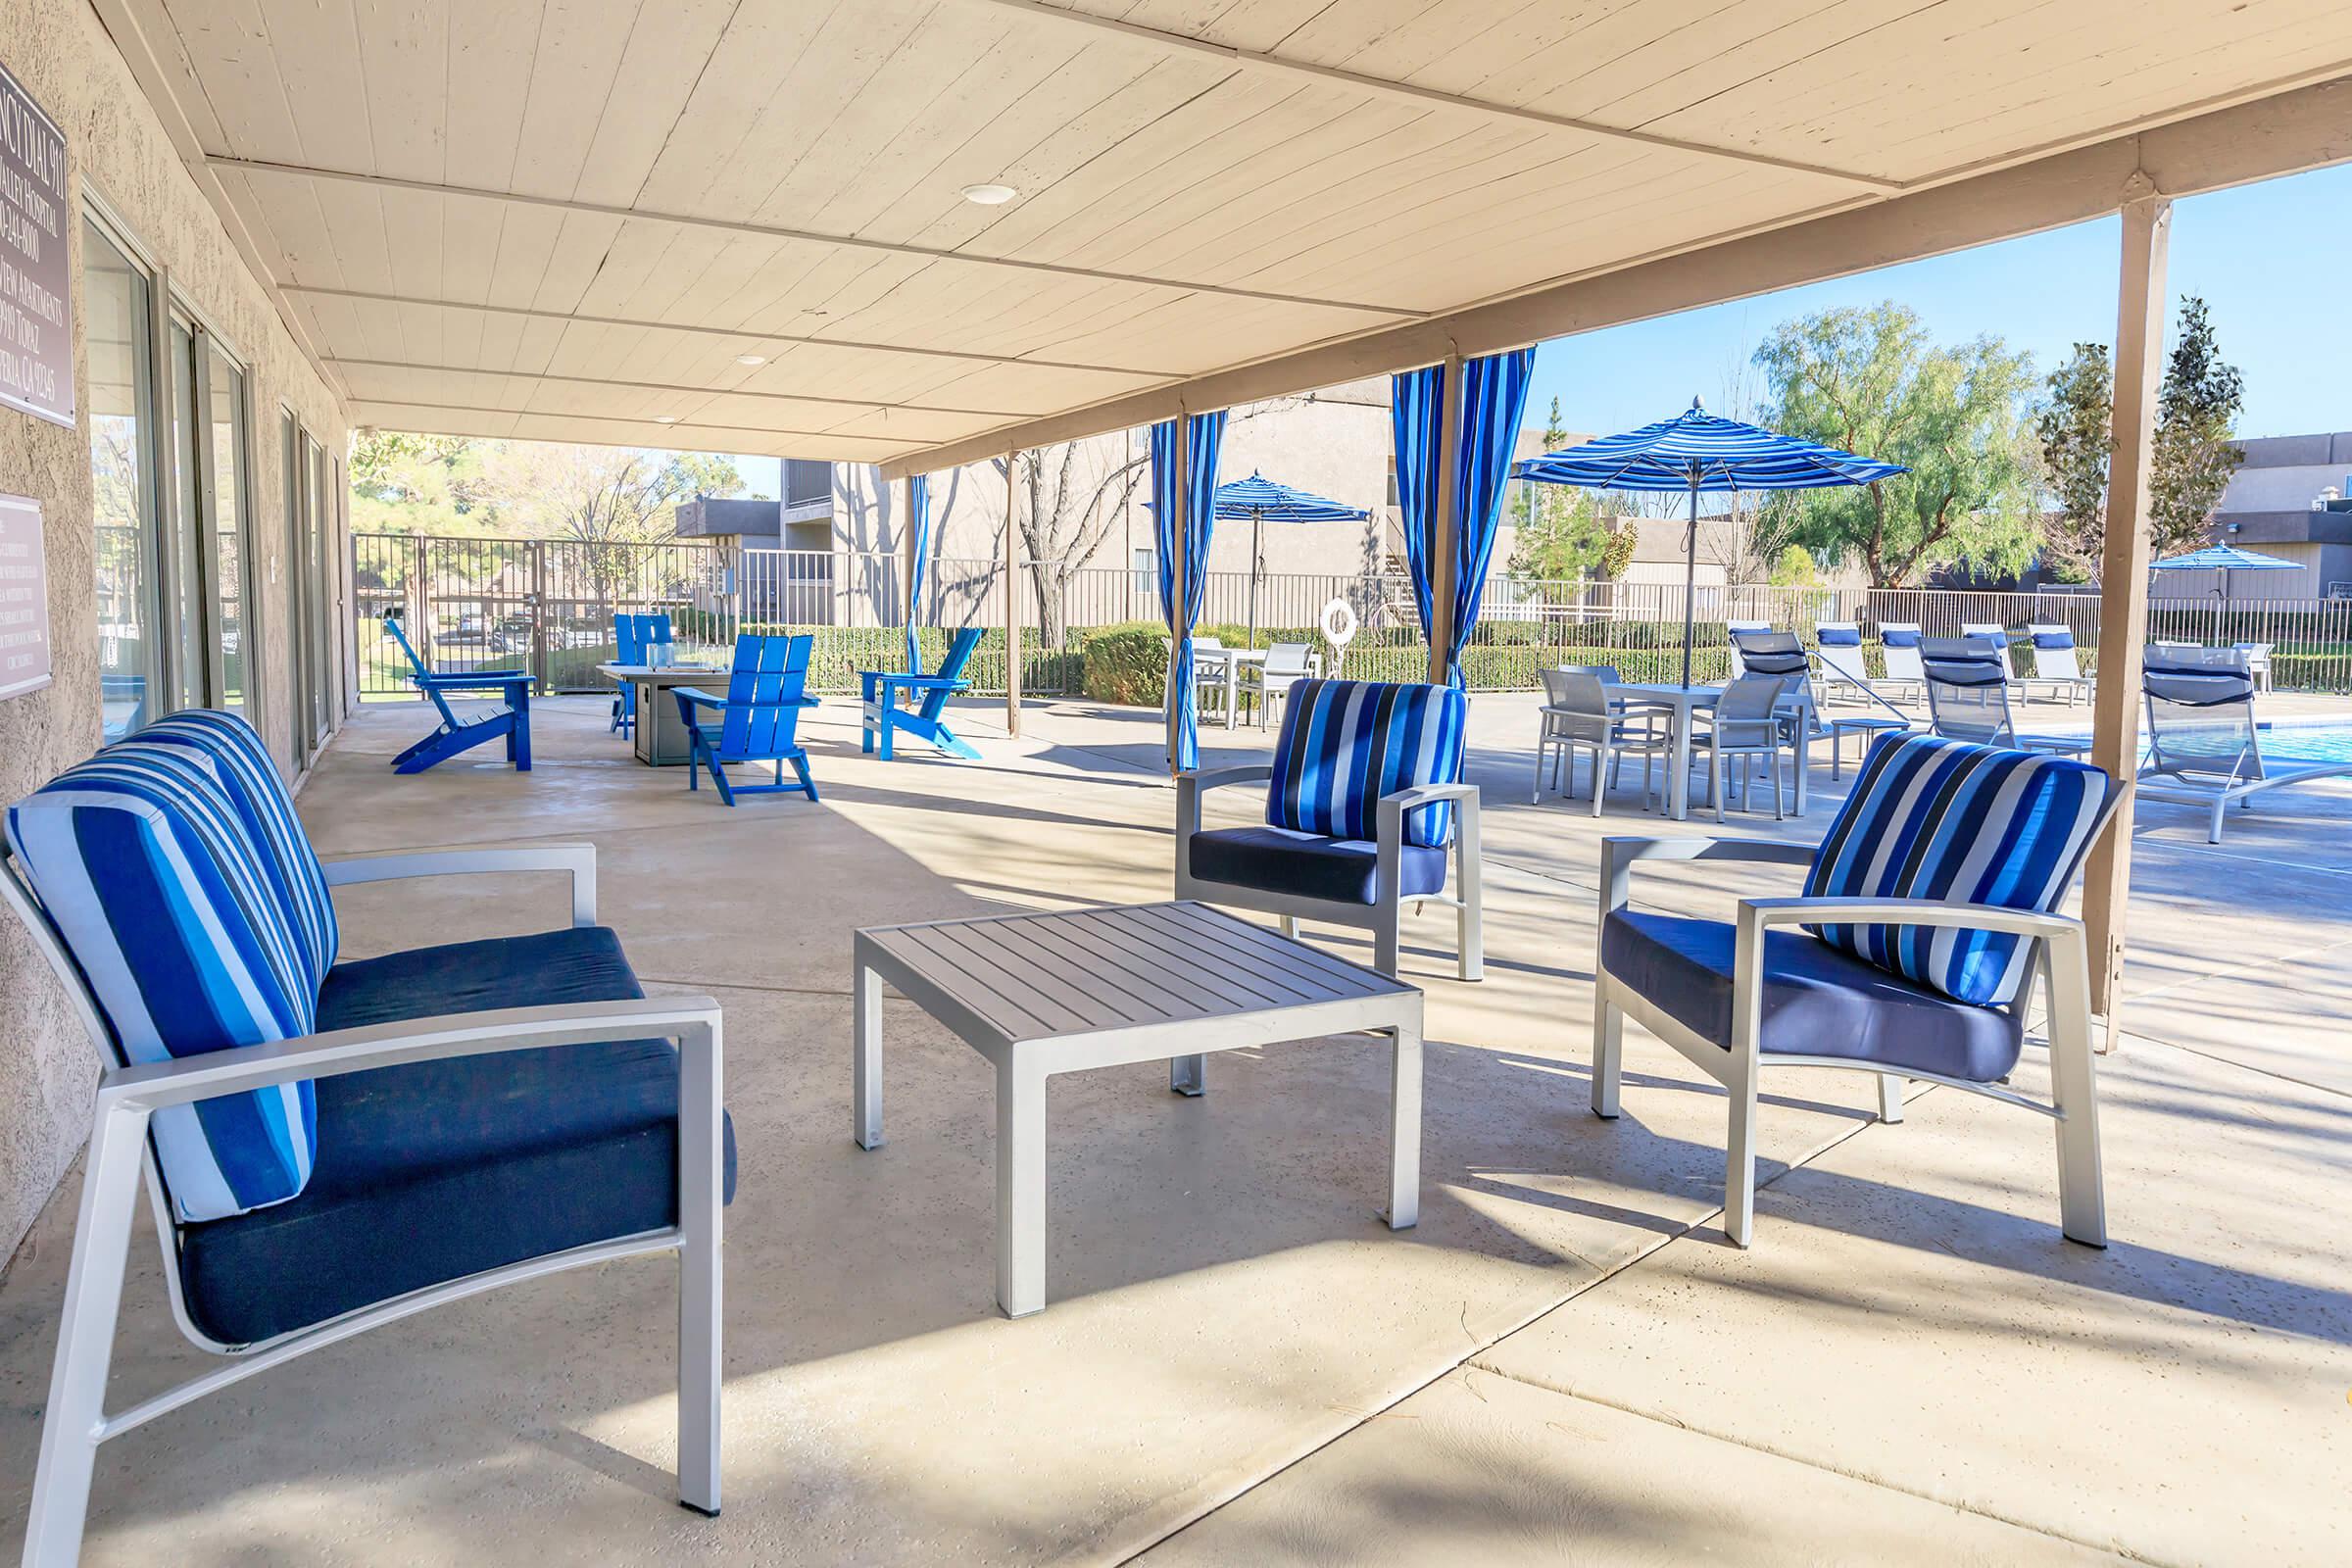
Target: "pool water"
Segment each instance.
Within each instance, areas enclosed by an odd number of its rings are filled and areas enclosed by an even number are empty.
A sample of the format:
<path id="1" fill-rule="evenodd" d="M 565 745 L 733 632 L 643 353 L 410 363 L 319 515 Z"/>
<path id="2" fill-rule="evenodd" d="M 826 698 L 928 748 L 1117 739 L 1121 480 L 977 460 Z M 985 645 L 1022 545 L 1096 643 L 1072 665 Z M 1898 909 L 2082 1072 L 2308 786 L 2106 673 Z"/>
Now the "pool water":
<path id="1" fill-rule="evenodd" d="M 2312 722 L 2258 723 L 2260 747 L 2266 760 L 2352 763 L 2352 720 L 2324 720 Z"/>

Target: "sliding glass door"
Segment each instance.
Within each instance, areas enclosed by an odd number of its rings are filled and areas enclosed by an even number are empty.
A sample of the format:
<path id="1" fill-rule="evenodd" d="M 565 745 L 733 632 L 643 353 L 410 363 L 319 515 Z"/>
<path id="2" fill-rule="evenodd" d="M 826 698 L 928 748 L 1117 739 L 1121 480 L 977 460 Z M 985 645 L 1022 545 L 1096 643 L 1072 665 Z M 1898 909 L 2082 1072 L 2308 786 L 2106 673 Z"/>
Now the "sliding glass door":
<path id="1" fill-rule="evenodd" d="M 100 651 L 100 693 L 107 740 L 121 739 L 154 716 L 163 694 L 162 601 L 156 549 L 160 509 L 156 483 L 152 283 L 143 268 L 99 225 L 85 221 L 83 255 L 86 345 Z"/>

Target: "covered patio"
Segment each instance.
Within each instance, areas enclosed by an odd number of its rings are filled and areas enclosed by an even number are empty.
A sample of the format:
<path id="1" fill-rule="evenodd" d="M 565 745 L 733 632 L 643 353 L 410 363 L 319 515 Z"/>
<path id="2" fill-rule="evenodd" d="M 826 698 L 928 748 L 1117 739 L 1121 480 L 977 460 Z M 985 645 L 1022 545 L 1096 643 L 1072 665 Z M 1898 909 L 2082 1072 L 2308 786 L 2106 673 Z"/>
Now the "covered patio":
<path id="1" fill-rule="evenodd" d="M 0 14 L 4 89 L 53 112 L 74 375 L 88 392 L 0 444 L 0 492 L 28 491 L 57 654 L 0 711 L 0 800 L 28 799 L 120 733 L 123 774 L 71 778 L 10 887 L 1 1194 L 25 1231 L 0 1283 L 0 1536 L 43 1563 L 740 1563 L 2338 1562 L 2351 1558 L 2352 794 L 2317 784 L 2232 817 L 2225 845 L 2196 809 L 2114 807 L 2137 765 L 2167 245 L 2175 200 L 2352 159 L 2352 11 L 2301 0 L 2154 0 L 2138 5 L 14 0 Z M 1458 692 L 1535 343 L 2094 220 L 2117 220 L 2101 658 L 2087 714 L 2067 710 L 2095 766 L 2069 763 L 2082 845 L 2012 904 L 1849 886 L 1869 922 L 1964 913 L 2037 935 L 2080 1054 L 2030 1041 L 2015 1070 L 1767 1079 L 1756 1132 L 1755 1246 L 1727 1096 L 1638 1025 L 1626 1030 L 1622 1116 L 1593 1115 L 1601 844 L 1632 804 L 1599 818 L 1527 799 L 1535 699 Z M 1219 1051 L 1054 1078 L 1044 1125 L 1049 1307 L 1008 1322 L 1001 1073 L 918 1004 L 853 975 L 861 928 L 1167 899 L 1192 758 L 1182 677 L 1227 411 L 1392 374 L 1404 548 L 1428 652 L 1408 722 L 1467 726 L 1461 777 L 1382 790 L 1392 911 L 1398 816 L 1470 823 L 1451 839 L 1462 916 L 1405 917 L 1400 979 L 1422 1011 L 1417 1227 L 1403 1224 L 1408 1029 Z M 862 754 L 855 705 L 807 704 L 808 637 L 756 632 L 720 730 L 690 744 L 712 768 L 801 760 L 808 795 L 720 804 L 624 741 L 606 700 L 534 693 L 521 674 L 497 714 L 457 716 L 427 772 L 389 767 L 431 719 L 358 699 L 365 618 L 339 456 L 353 428 L 766 455 L 869 465 L 887 538 L 917 578 L 933 478 L 985 478 L 1006 686 L 977 701 L 945 675 L 923 699 L 977 755 Z M 301 1198 L 314 1150 L 294 1070 L 455 1061 L 527 1041 L 680 1048 L 646 1069 L 669 1097 L 626 1154 L 655 1217 L 465 1266 L 213 1348 L 262 1348 L 233 1386 L 167 1289 L 159 1213 L 183 1240 Z M 1031 562 L 1014 458 L 1146 430 L 1176 689 L 1166 712 L 1022 699 Z M 513 973 L 494 1021 L 449 1025 L 421 983 L 397 1018 L 320 1023 L 338 967 L 378 955 L 562 925 L 556 873 L 338 884 L 305 857 L 593 845 L 600 895 L 570 883 L 571 935 L 612 944 L 652 996 L 586 998 L 590 1025 L 531 1012 Z M 84 808 L 196 825 L 199 918 L 114 922 L 143 888 L 71 818 Z M 198 1040 L 133 1014 L 147 951 L 197 953 L 181 994 L 283 1005 L 261 1025 Z M 1644 869 L 1641 908 L 1720 919 L 1797 877 L 1751 866 Z M 2083 1102 L 2063 1238 L 2049 1126 L 1995 1102 L 2092 1078 L 2104 1126 L 2104 1210 Z M 280 1117 L 236 1141 L 181 1143 L 169 1163 L 146 1117 L 247 1095 Z M 880 1017 L 890 1142 L 854 1138 L 852 1040 Z M 114 503 L 154 572 L 115 594 L 87 536 Z M 1989 1014 L 2018 994 L 1968 997 L 1886 961 L 1880 989 Z M 1268 732 L 1201 729 L 1201 765 L 1267 761 Z M 1385 950 L 1311 921 L 1302 964 Z M 1845 785 L 1817 768 L 1811 813 L 1781 831 L 1818 837 Z M 576 1086 L 488 1097 L 516 1124 Z M 1254 824 L 1267 795 L 1212 799 L 1212 826 Z M 1362 852 L 1368 826 L 1266 820 Z M 1722 1041 L 1753 1065 L 1756 991 Z M 116 419 L 130 457 L 106 468 L 93 420 Z M 123 1223 L 133 1226 L 119 1325 L 112 1302 Z"/>
<path id="2" fill-rule="evenodd" d="M 1056 1078 L 1050 1120 L 1050 1310 L 1007 1323 L 994 1304 L 989 1068 L 909 1003 L 889 1000 L 891 1142 L 869 1153 L 850 1140 L 852 927 L 1166 895 L 1169 805 L 1154 715 L 1074 703 L 1031 703 L 1016 742 L 982 702 L 960 714 L 984 760 L 884 763 L 858 755 L 854 707 L 832 702 L 806 728 L 826 799 L 732 811 L 626 760 L 597 704 L 543 703 L 535 771 L 452 763 L 416 782 L 389 773 L 416 710 L 365 709 L 329 751 L 300 804 L 325 854 L 556 839 L 598 845 L 607 919 L 653 990 L 710 992 L 725 1006 L 742 1184 L 728 1216 L 727 1512 L 703 1522 L 674 1508 L 674 1269 L 650 1258 L 521 1285 L 366 1335 L 155 1423 L 103 1450 L 85 1560 L 464 1562 L 519 1558 L 799 1563 L 1656 1561 L 2329 1561 L 2343 1554 L 2348 1248 L 2337 1223 L 2352 1080 L 2342 1060 L 2346 794 L 2317 791 L 2257 810 L 2210 849 L 2195 810 L 2151 807 L 2137 829 L 2128 1039 L 2101 1070 L 2113 1245 L 2097 1253 L 2059 1239 L 2045 1126 L 1971 1097 L 1926 1088 L 1886 1126 L 1862 1075 L 1809 1075 L 1766 1097 L 1756 1248 L 1721 1245 L 1721 1091 L 1631 1029 L 1624 1119 L 1604 1124 L 1586 1110 L 1596 837 L 1626 821 L 1525 801 L 1532 701 L 1475 702 L 1469 774 L 1487 797 L 1489 968 L 1481 984 L 1453 978 L 1446 919 L 1407 921 L 1403 971 L 1429 1003 L 1423 1211 L 1416 1231 L 1383 1229 L 1385 1054 L 1361 1036 L 1214 1056 L 1204 1099 L 1172 1098 L 1156 1064 Z M 343 909 L 352 954 L 546 927 L 564 897 L 553 876 L 354 890 Z M 68 1182 L 0 1291 L 3 1469 L 28 1476 L 76 1195 Z M 124 1401 L 203 1368 L 170 1327 L 152 1246 L 136 1245 L 117 1382 Z M 1711 914 L 1773 881 L 1664 874 L 1648 890 L 1660 908 Z M 1309 932 L 1336 954 L 1368 956 L 1354 935 Z"/>

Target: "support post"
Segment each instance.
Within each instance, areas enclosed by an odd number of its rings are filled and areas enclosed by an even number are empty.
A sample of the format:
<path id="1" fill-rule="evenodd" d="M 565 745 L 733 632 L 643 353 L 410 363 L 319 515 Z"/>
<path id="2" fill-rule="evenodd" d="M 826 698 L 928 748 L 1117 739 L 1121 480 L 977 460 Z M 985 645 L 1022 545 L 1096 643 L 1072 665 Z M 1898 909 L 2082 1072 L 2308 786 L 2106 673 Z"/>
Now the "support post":
<path id="1" fill-rule="evenodd" d="M 1018 466 L 1021 454 L 1017 450 L 1006 455 L 1007 489 L 1004 527 L 1004 593 L 1006 609 L 1006 727 L 1009 737 L 1020 737 L 1022 652 L 1022 597 L 1019 565 L 1018 500 Z"/>
<path id="2" fill-rule="evenodd" d="M 2170 201 L 2156 192 L 2144 173 L 2133 173 L 2123 209 L 2119 302 L 2106 513 L 2100 575 L 2100 633 L 2094 698 L 2092 760 L 2120 781 L 2137 773 L 2143 655 L 2148 608 L 2149 531 L 2149 470 L 2164 351 Z M 2120 988 L 2130 879 L 2132 803 L 2128 797 L 2087 862 L 2082 908 L 2087 931 L 2093 1010 L 2106 1020 L 2100 1049 L 2111 1052 L 2120 1041 Z"/>
<path id="3" fill-rule="evenodd" d="M 1176 514 L 1168 522 L 1171 557 L 1172 620 L 1170 658 L 1165 696 L 1166 751 L 1171 777 L 1181 772 L 1182 703 L 1192 700 L 1189 693 L 1178 692 L 1175 678 L 1179 650 L 1190 623 L 1188 537 L 1190 431 L 1190 414 L 1180 406 L 1176 418 L 1174 452 L 1177 502 Z"/>
<path id="4" fill-rule="evenodd" d="M 902 565 L 906 621 L 910 649 L 918 616 L 918 607 L 915 602 L 915 569 L 920 519 L 915 516 L 913 509 L 914 475 L 909 475 L 901 481 L 903 556 Z M 918 661 L 910 661 L 909 673 L 915 673 Z"/>
<path id="5" fill-rule="evenodd" d="M 1441 399 L 1441 426 L 1437 457 L 1439 467 L 1435 515 L 1430 547 L 1431 595 L 1429 683 L 1443 685 L 1448 678 L 1458 573 L 1458 548 L 1456 518 L 1456 474 L 1465 391 L 1464 359 L 1456 352 L 1444 361 L 1444 383 Z"/>

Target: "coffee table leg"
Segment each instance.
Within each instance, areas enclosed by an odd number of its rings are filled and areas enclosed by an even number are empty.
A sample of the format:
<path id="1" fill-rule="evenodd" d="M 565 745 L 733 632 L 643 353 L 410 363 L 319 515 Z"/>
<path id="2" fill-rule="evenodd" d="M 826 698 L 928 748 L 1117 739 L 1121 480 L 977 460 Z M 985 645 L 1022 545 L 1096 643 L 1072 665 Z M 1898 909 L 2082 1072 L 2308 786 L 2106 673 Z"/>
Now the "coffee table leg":
<path id="1" fill-rule="evenodd" d="M 1391 1194 L 1386 1217 L 1393 1231 L 1417 1225 L 1420 1191 L 1420 1175 L 1423 1069 L 1422 1031 L 1417 1021 L 1393 1029 L 1391 1158 Z"/>
<path id="2" fill-rule="evenodd" d="M 881 1147 L 884 1141 L 882 1125 L 881 1043 L 882 1025 L 882 984 L 880 975 L 870 967 L 859 966 L 856 972 L 854 1015 L 854 1137 L 859 1146 L 869 1150 Z"/>
<path id="3" fill-rule="evenodd" d="M 1189 1097 L 1199 1097 L 1204 1093 L 1204 1074 L 1205 1056 L 1201 1054 L 1170 1057 L 1170 1088 L 1173 1093 Z"/>
<path id="4" fill-rule="evenodd" d="M 1045 1137 L 1045 1075 L 1022 1067 L 1009 1053 L 997 1073 L 998 1300 L 1006 1317 L 1019 1318 L 1045 1307 L 1046 1179 Z"/>

